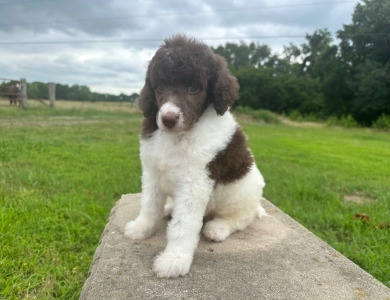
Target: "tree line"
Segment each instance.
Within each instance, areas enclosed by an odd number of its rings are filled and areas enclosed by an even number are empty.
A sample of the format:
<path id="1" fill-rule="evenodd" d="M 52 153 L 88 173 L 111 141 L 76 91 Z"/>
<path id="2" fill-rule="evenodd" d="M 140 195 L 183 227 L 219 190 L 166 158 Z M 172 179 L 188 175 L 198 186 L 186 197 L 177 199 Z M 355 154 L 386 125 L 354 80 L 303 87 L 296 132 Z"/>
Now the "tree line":
<path id="1" fill-rule="evenodd" d="M 100 102 L 98 101 L 111 102 L 134 102 L 140 96 L 136 93 L 128 95 L 122 93 L 119 95 L 115 95 L 107 94 L 103 93 L 91 92 L 89 87 L 84 85 L 65 85 L 56 83 L 56 99 L 64 100 L 85 101 L 93 101 Z M 47 83 L 37 82 L 27 83 L 28 98 L 48 99 L 49 95 L 49 88 Z M 0 92 L 7 93 L 9 85 L 14 85 L 17 83 L 12 81 L 10 82 L 0 84 Z"/>
<path id="2" fill-rule="evenodd" d="M 119 95 L 115 95 L 103 93 L 92 92 L 88 86 L 82 85 L 65 85 L 56 83 L 56 99 L 66 100 L 83 101 L 93 101 L 100 102 L 98 101 L 113 102 L 134 102 L 139 96 L 136 92 L 131 95 L 127 95 L 122 93 Z M 34 82 L 27 85 L 28 90 L 30 95 L 43 99 L 48 99 L 48 84 L 40 82 Z"/>
<path id="3" fill-rule="evenodd" d="M 348 25 L 343 25 L 343 29 L 336 32 L 340 44 L 335 44 L 331 33 L 326 29 L 320 29 L 311 34 L 306 34 L 306 42 L 299 46 L 292 44 L 285 46 L 282 54 L 274 54 L 269 46 L 252 43 L 228 43 L 213 49 L 215 53 L 225 57 L 233 74 L 238 78 L 240 85 L 240 100 L 237 104 L 255 109 L 264 109 L 283 114 L 299 113 L 303 116 L 311 115 L 319 119 L 325 119 L 331 116 L 339 117 L 352 116 L 359 124 L 369 126 L 383 114 L 390 115 L 390 2 L 381 0 L 362 0 L 355 8 L 352 18 L 352 23 Z"/>

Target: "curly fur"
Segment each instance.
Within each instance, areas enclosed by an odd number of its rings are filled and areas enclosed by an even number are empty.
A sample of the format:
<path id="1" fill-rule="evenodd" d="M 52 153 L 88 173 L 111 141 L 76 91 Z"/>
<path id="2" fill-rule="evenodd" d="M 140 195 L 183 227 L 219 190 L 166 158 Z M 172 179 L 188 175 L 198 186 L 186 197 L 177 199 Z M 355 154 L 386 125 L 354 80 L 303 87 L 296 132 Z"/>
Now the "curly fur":
<path id="1" fill-rule="evenodd" d="M 166 39 L 149 63 L 144 86 L 140 94 L 139 105 L 144 115 L 141 137 L 140 155 L 143 169 L 141 211 L 137 219 L 126 224 L 125 235 L 133 239 L 145 239 L 152 235 L 159 220 L 170 214 L 172 218 L 167 227 L 167 247 L 155 260 L 153 268 L 158 277 L 176 277 L 185 275 L 189 272 L 201 230 L 208 239 L 218 242 L 222 241 L 235 231 L 244 229 L 256 218 L 266 214 L 260 203 L 263 189 L 265 185 L 264 180 L 255 163 L 244 134 L 228 109 L 238 97 L 238 84 L 236 78 L 231 75 L 223 58 L 215 54 L 202 42 L 180 35 Z"/>
<path id="2" fill-rule="evenodd" d="M 188 38 L 182 35 L 177 35 L 166 39 L 164 44 L 158 49 L 155 55 L 150 62 L 147 70 L 145 84 L 140 94 L 139 101 L 139 105 L 147 121 L 151 123 L 146 129 L 145 135 L 148 135 L 150 130 L 155 131 L 154 121 L 158 108 L 155 92 L 155 88 L 160 78 L 163 78 L 167 82 L 175 83 L 179 81 L 189 85 L 193 82 L 207 86 L 207 95 L 205 99 L 207 104 L 212 103 L 214 108 L 219 115 L 223 115 L 238 97 L 239 86 L 236 78 L 230 74 L 225 60 L 221 57 L 213 53 L 209 47 L 203 43 L 191 38 Z"/>

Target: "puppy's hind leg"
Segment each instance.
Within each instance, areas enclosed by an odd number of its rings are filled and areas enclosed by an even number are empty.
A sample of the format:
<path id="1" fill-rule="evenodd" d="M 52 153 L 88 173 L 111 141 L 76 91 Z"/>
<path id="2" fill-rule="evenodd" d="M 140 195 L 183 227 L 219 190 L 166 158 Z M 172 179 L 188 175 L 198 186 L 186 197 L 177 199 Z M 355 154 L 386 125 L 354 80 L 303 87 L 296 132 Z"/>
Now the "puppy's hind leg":
<path id="1" fill-rule="evenodd" d="M 230 185 L 223 185 L 217 186 L 213 193 L 212 204 L 209 208 L 208 214 L 215 217 L 207 222 L 204 226 L 202 231 L 206 238 L 216 242 L 220 242 L 226 239 L 233 232 L 245 229 L 256 218 L 260 218 L 266 215 L 266 213 L 260 202 L 264 184 L 256 168 L 250 175 Z"/>
<path id="2" fill-rule="evenodd" d="M 242 213 L 224 215 L 218 216 L 211 220 L 206 223 L 202 231 L 206 238 L 212 241 L 217 242 L 221 242 L 225 240 L 229 235 L 236 231 L 239 231 L 244 229 L 252 223 L 255 218 L 261 218 L 267 215 L 267 214 L 263 207 L 259 204 L 257 208 L 253 208 L 252 210 L 245 210 L 240 212 Z"/>
<path id="3" fill-rule="evenodd" d="M 227 220 L 222 219 L 217 217 L 212 220 L 208 221 L 205 225 L 202 231 L 206 238 L 207 238 L 212 241 L 217 242 L 221 242 L 225 240 L 234 230 Z"/>

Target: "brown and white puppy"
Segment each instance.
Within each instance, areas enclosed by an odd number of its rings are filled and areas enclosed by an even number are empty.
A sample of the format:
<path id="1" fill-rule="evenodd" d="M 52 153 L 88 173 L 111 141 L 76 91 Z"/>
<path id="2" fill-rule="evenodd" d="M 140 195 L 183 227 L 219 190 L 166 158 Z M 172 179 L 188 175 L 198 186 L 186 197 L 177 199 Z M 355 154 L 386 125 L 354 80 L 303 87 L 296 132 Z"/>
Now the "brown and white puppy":
<path id="1" fill-rule="evenodd" d="M 188 274 L 199 238 L 200 230 L 209 239 L 218 242 L 225 240 L 232 232 L 246 228 L 255 218 L 265 215 L 265 210 L 259 205 L 265 183 L 262 176 L 256 166 L 251 152 L 248 147 L 245 136 L 228 109 L 238 97 L 239 86 L 236 79 L 229 73 L 225 60 L 211 51 L 204 43 L 181 35 L 177 35 L 165 40 L 165 44 L 158 49 L 148 66 L 145 83 L 139 98 L 139 106 L 143 110 L 144 118 L 141 136 L 141 146 L 140 153 L 143 169 L 141 211 L 137 219 L 126 224 L 125 235 L 133 239 L 146 239 L 154 233 L 157 222 L 165 215 L 171 214 L 172 218 L 167 227 L 167 247 L 156 259 L 153 268 L 158 277 L 176 277 Z M 166 203 L 168 196 L 173 202 Z"/>

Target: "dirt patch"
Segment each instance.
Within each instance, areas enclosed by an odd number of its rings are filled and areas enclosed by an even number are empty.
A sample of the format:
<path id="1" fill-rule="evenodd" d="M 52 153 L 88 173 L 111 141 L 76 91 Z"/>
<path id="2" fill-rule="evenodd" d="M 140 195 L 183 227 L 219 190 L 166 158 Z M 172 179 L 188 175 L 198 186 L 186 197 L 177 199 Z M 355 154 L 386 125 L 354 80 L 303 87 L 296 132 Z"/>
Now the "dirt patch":
<path id="1" fill-rule="evenodd" d="M 343 199 L 344 203 L 349 203 L 368 204 L 376 204 L 378 200 L 370 197 L 368 197 L 358 194 L 354 194 L 356 195 L 345 195 Z"/>

